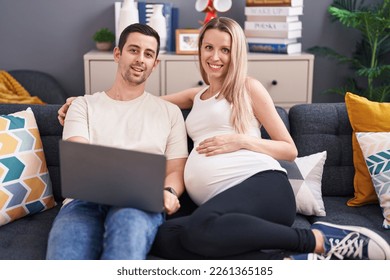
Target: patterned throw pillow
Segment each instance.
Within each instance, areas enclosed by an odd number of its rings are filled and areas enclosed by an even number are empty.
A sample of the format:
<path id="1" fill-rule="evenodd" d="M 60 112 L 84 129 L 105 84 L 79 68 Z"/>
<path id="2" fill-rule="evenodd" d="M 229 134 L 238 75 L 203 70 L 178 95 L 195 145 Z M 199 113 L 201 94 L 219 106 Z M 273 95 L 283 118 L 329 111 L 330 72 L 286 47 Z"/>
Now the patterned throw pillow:
<path id="1" fill-rule="evenodd" d="M 29 107 L 27 110 L 8 115 L 0 115 L 0 226 L 8 223 L 25 216 L 30 215 L 46 210 L 55 206 L 55 202 L 52 192 L 51 183 L 45 159 L 43 148 L 35 118 L 32 111 Z"/>
<path id="2" fill-rule="evenodd" d="M 296 158 L 295 162 L 279 161 L 281 166 L 287 170 L 288 178 L 292 186 L 295 196 L 297 209 L 297 213 L 310 216 L 326 216 L 326 213 L 322 196 L 322 192 L 321 188 L 322 184 L 322 177 L 324 164 L 327 156 L 327 151 L 322 152 L 303 157 Z"/>
<path id="3" fill-rule="evenodd" d="M 390 230 L 390 132 L 370 132 L 366 133 L 362 132 L 360 133 L 356 133 L 357 139 L 363 153 L 368 170 L 382 209 L 384 218 L 383 227 Z"/>

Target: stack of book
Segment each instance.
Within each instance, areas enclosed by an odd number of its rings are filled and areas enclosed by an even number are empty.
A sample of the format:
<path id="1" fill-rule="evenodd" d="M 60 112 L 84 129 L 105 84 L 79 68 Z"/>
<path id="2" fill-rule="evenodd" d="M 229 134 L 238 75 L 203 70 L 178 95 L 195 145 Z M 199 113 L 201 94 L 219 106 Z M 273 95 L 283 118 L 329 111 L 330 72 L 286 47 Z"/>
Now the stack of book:
<path id="1" fill-rule="evenodd" d="M 244 29 L 249 49 L 250 52 L 273 53 L 278 53 L 287 54 L 298 53 L 302 51 L 302 46 L 299 40 L 302 35 L 302 23 L 298 17 L 303 14 L 303 0 L 246 0 L 245 13 L 246 19 Z"/>

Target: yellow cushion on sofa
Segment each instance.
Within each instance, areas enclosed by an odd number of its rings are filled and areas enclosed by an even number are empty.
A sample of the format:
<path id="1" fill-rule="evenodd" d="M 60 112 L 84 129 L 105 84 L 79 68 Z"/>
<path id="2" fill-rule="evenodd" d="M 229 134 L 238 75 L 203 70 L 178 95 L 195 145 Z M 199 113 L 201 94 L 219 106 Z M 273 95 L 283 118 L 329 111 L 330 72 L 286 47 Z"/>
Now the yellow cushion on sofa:
<path id="1" fill-rule="evenodd" d="M 354 183 L 354 198 L 351 199 L 346 203 L 350 206 L 358 206 L 371 203 L 378 203 L 378 198 L 372 183 L 371 177 L 368 171 L 363 154 L 356 137 L 356 132 L 377 132 L 390 131 L 390 103 L 384 103 L 371 101 L 366 98 L 347 92 L 345 98 L 345 102 L 349 118 L 353 131 L 352 137 L 353 161 L 355 170 Z"/>

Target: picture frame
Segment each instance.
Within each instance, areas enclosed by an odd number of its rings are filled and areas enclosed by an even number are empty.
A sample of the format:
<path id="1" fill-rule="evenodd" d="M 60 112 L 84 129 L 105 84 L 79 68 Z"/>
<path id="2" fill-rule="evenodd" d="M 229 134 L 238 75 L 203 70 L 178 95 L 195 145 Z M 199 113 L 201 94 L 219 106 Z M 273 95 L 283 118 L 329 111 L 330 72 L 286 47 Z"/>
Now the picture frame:
<path id="1" fill-rule="evenodd" d="M 199 29 L 176 29 L 176 54 L 187 54 L 194 55 L 198 54 L 198 45 Z"/>

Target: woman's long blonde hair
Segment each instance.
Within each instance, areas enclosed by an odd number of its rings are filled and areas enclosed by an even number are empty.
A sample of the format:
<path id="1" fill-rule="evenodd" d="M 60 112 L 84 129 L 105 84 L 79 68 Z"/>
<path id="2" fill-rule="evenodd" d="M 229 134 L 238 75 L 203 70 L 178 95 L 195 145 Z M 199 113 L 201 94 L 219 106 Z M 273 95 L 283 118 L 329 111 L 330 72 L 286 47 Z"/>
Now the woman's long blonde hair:
<path id="1" fill-rule="evenodd" d="M 216 29 L 229 34 L 231 38 L 231 59 L 227 74 L 222 86 L 220 93 L 232 106 L 232 110 L 231 121 L 234 128 L 238 133 L 245 133 L 253 119 L 252 103 L 246 87 L 247 75 L 247 69 L 248 65 L 247 60 L 247 49 L 246 38 L 242 29 L 237 22 L 229 18 L 223 17 L 214 18 L 202 27 L 199 36 L 198 49 L 199 59 L 201 62 L 201 48 L 205 32 L 210 29 Z M 209 85 L 209 81 L 206 73 L 201 63 L 200 64 L 200 72 L 205 83 Z"/>

